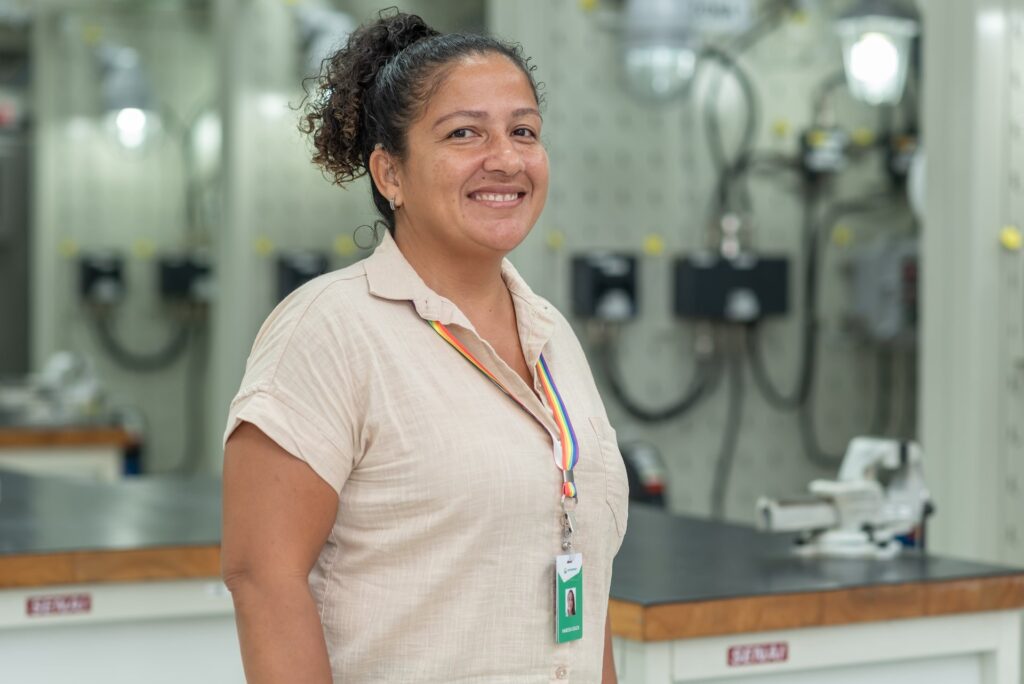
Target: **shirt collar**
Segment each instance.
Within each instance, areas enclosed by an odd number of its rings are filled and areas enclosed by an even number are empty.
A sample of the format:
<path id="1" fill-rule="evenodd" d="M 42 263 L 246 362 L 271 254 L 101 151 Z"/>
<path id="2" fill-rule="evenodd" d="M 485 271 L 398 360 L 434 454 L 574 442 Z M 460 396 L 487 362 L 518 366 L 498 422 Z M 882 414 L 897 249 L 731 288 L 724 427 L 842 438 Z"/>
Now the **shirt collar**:
<path id="1" fill-rule="evenodd" d="M 421 318 L 434 320 L 444 326 L 455 325 L 476 332 L 466 315 L 452 302 L 430 289 L 399 249 L 389 230 L 385 230 L 383 238 L 377 248 L 364 262 L 370 294 L 383 299 L 412 302 Z M 532 291 L 509 259 L 502 260 L 502 278 L 512 294 L 523 352 L 529 365 L 534 366 L 554 330 L 555 317 L 550 303 Z"/>
<path id="2" fill-rule="evenodd" d="M 402 254 L 389 230 L 385 230 L 381 241 L 372 255 L 363 262 L 370 294 L 388 300 L 412 302 L 419 316 L 427 320 L 435 320 L 445 325 L 453 323 L 465 324 L 469 328 L 469 323 L 453 303 L 430 289 Z"/>
<path id="3" fill-rule="evenodd" d="M 473 325 L 452 302 L 433 291 L 422 279 L 402 253 L 390 232 L 385 230 L 381 241 L 372 255 L 363 262 L 370 293 L 383 299 L 412 302 L 419 316 L 427 320 L 435 320 L 444 325 L 456 324 L 473 331 Z M 513 297 L 525 355 L 531 364 L 535 363 L 544 344 L 549 339 L 555 321 L 551 306 L 548 302 L 534 293 L 508 259 L 502 262 L 502 277 Z"/>
<path id="4" fill-rule="evenodd" d="M 502 276 L 512 296 L 516 311 L 520 340 L 524 356 L 528 366 L 532 369 L 538 363 L 539 357 L 552 335 L 555 323 L 555 317 L 552 305 L 548 301 L 534 293 L 509 260 L 505 259 L 502 265 Z"/>

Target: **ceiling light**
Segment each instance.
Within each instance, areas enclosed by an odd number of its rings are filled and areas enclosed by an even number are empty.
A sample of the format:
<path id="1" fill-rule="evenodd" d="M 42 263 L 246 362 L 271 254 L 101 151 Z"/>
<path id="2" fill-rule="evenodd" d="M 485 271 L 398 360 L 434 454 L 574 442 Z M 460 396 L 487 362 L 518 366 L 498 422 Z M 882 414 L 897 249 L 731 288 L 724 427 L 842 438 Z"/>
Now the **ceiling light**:
<path id="1" fill-rule="evenodd" d="M 836 29 L 842 39 L 844 66 L 848 87 L 854 97 L 873 105 L 898 103 L 904 91 L 912 41 L 919 31 L 919 24 L 915 16 L 889 0 L 862 0 L 836 21 Z"/>
<path id="2" fill-rule="evenodd" d="M 688 3 L 677 0 L 626 0 L 623 64 L 627 83 L 636 94 L 644 98 L 662 102 L 670 100 L 686 91 L 693 78 L 697 63 L 697 44 L 690 27 Z"/>

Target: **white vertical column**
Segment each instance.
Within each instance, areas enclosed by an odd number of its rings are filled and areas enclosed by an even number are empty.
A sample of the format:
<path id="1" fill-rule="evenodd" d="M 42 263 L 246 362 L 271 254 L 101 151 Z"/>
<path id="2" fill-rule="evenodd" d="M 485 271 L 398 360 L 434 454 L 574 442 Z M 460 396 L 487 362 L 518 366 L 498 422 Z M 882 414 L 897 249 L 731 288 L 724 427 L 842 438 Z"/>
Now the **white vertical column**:
<path id="1" fill-rule="evenodd" d="M 55 147 L 54 131 L 57 112 L 63 111 L 50 85 L 58 81 L 51 76 L 57 68 L 57 55 L 53 48 L 55 20 L 52 13 L 40 10 L 33 22 L 31 39 L 33 135 L 32 174 L 32 199 L 30 223 L 30 318 L 29 361 L 31 369 L 38 369 L 48 356 L 60 348 L 53 306 L 58 300 L 58 285 L 61 281 L 54 273 L 58 229 L 57 220 L 60 199 L 54 178 L 59 152 Z"/>
<path id="2" fill-rule="evenodd" d="M 1007 221 L 1006 151 L 1008 71 L 1007 12 L 1001 0 L 931 0 L 919 3 L 924 17 L 924 83 L 923 132 L 927 153 L 927 203 L 922 247 L 921 428 L 927 476 L 939 510 L 932 526 L 933 551 L 998 561 L 1000 554 L 1001 525 L 999 499 L 1004 476 L 1000 453 L 1000 389 L 1003 383 L 999 349 L 1000 311 L 998 267 L 999 231 Z"/>
<path id="3" fill-rule="evenodd" d="M 211 313 L 210 372 L 207 379 L 207 390 L 210 403 L 205 452 L 211 456 L 206 470 L 220 472 L 222 450 L 220 444 L 230 400 L 238 388 L 244 369 L 244 362 L 253 339 L 253 308 L 259 305 L 255 300 L 256 289 L 250 281 L 257 272 L 257 256 L 252 246 L 259 219 L 254 214 L 252 165 L 245 163 L 252 153 L 245 148 L 255 140 L 249 125 L 252 119 L 242 106 L 248 89 L 246 61 L 248 51 L 245 46 L 245 19 L 251 10 L 249 0 L 216 0 L 216 30 L 219 53 L 217 57 L 221 98 L 220 102 L 223 136 L 223 221 L 217 233 L 215 245 L 217 290 Z"/>

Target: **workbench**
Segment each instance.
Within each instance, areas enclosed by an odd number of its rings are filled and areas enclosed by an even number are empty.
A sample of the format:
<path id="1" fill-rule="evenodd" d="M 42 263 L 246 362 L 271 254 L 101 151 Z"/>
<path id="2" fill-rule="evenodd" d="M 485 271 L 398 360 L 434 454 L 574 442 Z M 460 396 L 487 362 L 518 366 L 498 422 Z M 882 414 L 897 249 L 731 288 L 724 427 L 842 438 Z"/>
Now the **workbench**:
<path id="1" fill-rule="evenodd" d="M 610 612 L 617 666 L 621 684 L 738 681 L 748 684 L 850 684 L 890 682 L 905 684 L 1020 684 L 1021 641 L 1020 612 L 1024 605 L 1024 570 L 987 565 L 909 552 L 893 560 L 805 559 L 791 554 L 792 536 L 762 533 L 750 527 L 669 515 L 656 509 L 635 505 L 630 510 L 628 532 L 614 565 Z"/>
<path id="2" fill-rule="evenodd" d="M 32 427 L 0 425 L 0 469 L 40 475 L 55 475 L 111 482 L 121 478 L 126 471 L 126 451 L 138 444 L 137 438 L 121 428 L 106 426 L 66 426 Z"/>
<path id="3" fill-rule="evenodd" d="M 219 578 L 220 486 L 219 480 L 145 479 L 106 483 L 31 476 L 0 470 L 0 682 L 15 684 L 182 684 L 240 684 L 244 682 L 234 625 L 232 601 Z"/>
<path id="4" fill-rule="evenodd" d="M 1019 684 L 1020 610 L 1024 605 L 1024 571 L 914 554 L 887 562 L 802 560 L 789 554 L 787 537 L 773 537 L 745 527 L 671 515 L 636 504 L 630 510 L 629 530 L 615 563 L 610 611 L 621 684 L 744 680 L 744 684 L 848 684 L 862 682 Z M 150 479 L 105 483 L 40 478 L 0 471 L 0 681 L 16 684 L 139 684 L 242 684 L 242 674 L 230 597 L 219 578 L 220 484 L 215 480 Z"/>

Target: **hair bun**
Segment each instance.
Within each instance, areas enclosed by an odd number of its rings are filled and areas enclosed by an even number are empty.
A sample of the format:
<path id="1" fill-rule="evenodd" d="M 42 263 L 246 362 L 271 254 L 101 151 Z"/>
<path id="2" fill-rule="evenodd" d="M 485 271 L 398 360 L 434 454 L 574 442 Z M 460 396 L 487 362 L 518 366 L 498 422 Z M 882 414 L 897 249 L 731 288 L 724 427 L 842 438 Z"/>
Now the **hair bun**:
<path id="1" fill-rule="evenodd" d="M 423 39 L 438 35 L 438 31 L 427 25 L 423 19 L 417 15 L 400 13 L 395 7 L 380 11 L 378 20 L 364 27 L 367 35 L 360 37 L 366 42 L 369 49 L 378 53 L 382 61 L 373 72 L 373 77 L 393 57 L 410 45 Z M 359 31 L 352 34 L 353 41 Z"/>

